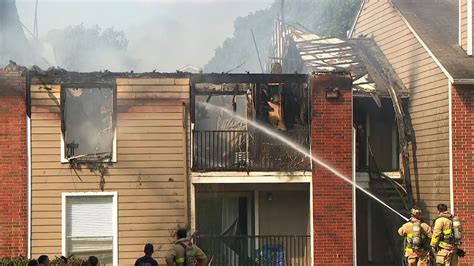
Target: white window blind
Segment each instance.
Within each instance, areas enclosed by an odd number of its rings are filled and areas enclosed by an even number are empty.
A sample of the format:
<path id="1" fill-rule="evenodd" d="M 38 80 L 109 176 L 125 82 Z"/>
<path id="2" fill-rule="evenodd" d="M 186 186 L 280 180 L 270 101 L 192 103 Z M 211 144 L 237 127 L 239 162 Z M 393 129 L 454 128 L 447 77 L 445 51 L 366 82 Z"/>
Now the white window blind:
<path id="1" fill-rule="evenodd" d="M 113 200 L 113 196 L 66 196 L 66 239 L 67 255 L 73 255 L 80 257 L 97 256 L 102 263 L 111 264 L 113 257 L 113 235 L 114 224 L 113 215 L 114 211 Z"/>

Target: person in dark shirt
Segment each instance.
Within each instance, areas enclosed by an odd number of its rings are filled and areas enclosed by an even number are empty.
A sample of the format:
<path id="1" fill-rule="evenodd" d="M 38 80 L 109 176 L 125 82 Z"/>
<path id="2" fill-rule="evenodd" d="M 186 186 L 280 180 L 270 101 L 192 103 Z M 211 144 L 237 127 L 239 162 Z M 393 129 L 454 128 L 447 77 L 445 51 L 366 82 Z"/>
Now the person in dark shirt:
<path id="1" fill-rule="evenodd" d="M 94 256 L 90 256 L 88 259 L 89 264 L 92 266 L 98 266 L 99 260 L 98 262 L 98 258 Z"/>
<path id="2" fill-rule="evenodd" d="M 49 257 L 46 255 L 42 255 L 38 258 L 38 262 L 40 266 L 49 266 Z"/>
<path id="3" fill-rule="evenodd" d="M 156 260 L 152 258 L 152 255 L 154 251 L 154 248 L 152 244 L 149 243 L 145 245 L 144 250 L 145 256 L 142 257 L 137 259 L 135 263 L 135 266 L 158 266 L 158 264 Z"/>
<path id="4" fill-rule="evenodd" d="M 38 261 L 33 259 L 34 260 L 30 260 L 28 263 L 28 266 L 39 266 L 39 265 Z"/>

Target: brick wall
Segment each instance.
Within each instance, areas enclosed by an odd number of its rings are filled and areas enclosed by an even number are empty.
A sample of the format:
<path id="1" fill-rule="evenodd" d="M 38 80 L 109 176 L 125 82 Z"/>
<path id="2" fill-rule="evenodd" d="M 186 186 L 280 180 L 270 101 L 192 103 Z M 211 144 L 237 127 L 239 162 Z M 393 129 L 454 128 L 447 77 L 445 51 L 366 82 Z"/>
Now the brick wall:
<path id="1" fill-rule="evenodd" d="M 26 126 L 25 97 L 26 81 L 25 77 L 20 73 L 0 70 L 0 257 L 21 255 L 26 256 L 27 242 L 27 181 Z"/>
<path id="2" fill-rule="evenodd" d="M 453 181 L 454 203 L 454 213 L 462 219 L 465 234 L 462 248 L 469 254 L 464 258 L 460 258 L 460 265 L 474 265 L 474 193 L 474 86 L 468 87 L 464 86 L 452 87 L 452 129 Z"/>
<path id="3" fill-rule="evenodd" d="M 313 75 L 312 100 L 312 149 L 313 155 L 327 163 L 344 175 L 352 179 L 352 101 L 351 78 L 348 74 L 341 73 Z M 313 186 L 314 252 L 314 265 L 353 265 L 353 250 L 352 199 L 352 189 L 351 185 L 340 179 L 323 167 L 315 164 L 313 168 Z M 338 99 L 326 99 L 326 92 L 327 88 L 338 88 L 340 94 Z"/>

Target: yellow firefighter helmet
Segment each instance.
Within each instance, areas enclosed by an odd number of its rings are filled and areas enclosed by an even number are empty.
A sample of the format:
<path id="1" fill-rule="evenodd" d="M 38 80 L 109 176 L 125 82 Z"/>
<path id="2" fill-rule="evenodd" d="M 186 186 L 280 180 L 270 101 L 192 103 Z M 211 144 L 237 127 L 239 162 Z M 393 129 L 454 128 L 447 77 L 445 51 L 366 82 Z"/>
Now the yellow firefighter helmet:
<path id="1" fill-rule="evenodd" d="M 421 209 L 418 207 L 413 207 L 410 212 L 412 216 L 417 217 L 417 218 L 421 217 L 422 213 Z"/>

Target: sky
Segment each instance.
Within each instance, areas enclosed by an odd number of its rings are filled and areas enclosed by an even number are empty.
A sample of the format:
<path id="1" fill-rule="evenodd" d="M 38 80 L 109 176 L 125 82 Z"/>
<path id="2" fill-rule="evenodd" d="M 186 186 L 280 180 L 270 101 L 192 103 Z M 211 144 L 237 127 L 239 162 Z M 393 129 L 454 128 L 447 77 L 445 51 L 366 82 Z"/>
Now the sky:
<path id="1" fill-rule="evenodd" d="M 240 16 L 245 16 L 251 12 L 269 7 L 273 0 L 143 0 L 124 0 L 120 1 L 104 0 L 97 1 L 87 0 L 38 0 L 38 26 L 40 39 L 50 30 L 83 23 L 86 26 L 97 25 L 102 28 L 114 27 L 115 29 L 124 31 L 129 41 L 129 50 L 140 62 L 140 69 L 134 71 L 149 71 L 153 69 L 160 71 L 174 71 L 188 64 L 203 67 L 213 55 L 215 48 L 222 44 L 225 38 L 232 36 L 233 30 L 233 21 Z M 21 22 L 32 31 L 34 22 L 35 0 L 17 0 L 17 7 Z"/>

